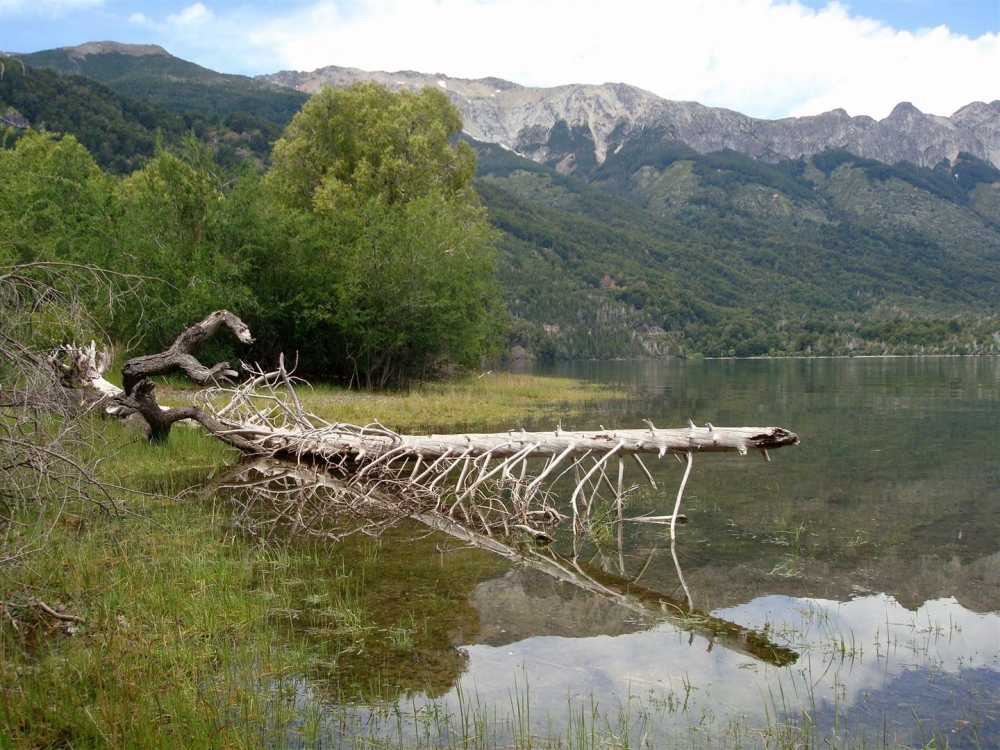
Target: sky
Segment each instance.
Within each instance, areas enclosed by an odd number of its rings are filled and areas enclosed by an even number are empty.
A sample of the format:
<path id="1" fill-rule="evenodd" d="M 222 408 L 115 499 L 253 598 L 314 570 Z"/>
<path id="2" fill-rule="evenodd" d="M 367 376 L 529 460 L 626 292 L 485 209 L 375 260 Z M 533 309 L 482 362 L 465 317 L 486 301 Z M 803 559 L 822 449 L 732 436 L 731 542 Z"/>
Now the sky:
<path id="1" fill-rule="evenodd" d="M 672 100 L 693 101 L 767 119 L 817 114 L 840 107 L 852 114 L 885 118 L 896 104 L 906 100 L 925 113 L 949 116 L 969 102 L 1000 100 L 1000 0 L 429 0 L 0 0 L 0 52 L 22 53 L 99 41 L 160 45 L 173 55 L 220 72 L 251 75 L 289 70 L 311 71 L 328 65 L 386 71 L 409 70 L 462 78 L 498 77 L 526 86 L 546 87 L 572 83 L 626 82 Z"/>

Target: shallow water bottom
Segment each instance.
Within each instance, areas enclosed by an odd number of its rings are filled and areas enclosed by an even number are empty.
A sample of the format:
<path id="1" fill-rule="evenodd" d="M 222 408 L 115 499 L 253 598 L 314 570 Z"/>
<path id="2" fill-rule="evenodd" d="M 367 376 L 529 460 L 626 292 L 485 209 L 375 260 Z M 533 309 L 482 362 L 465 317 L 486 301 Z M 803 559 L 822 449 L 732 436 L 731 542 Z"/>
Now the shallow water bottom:
<path id="1" fill-rule="evenodd" d="M 584 543 L 562 535 L 554 545 L 563 564 L 593 573 L 587 586 L 467 549 L 449 538 L 400 529 L 404 536 L 382 543 L 375 565 L 338 546 L 325 554 L 341 556 L 345 579 L 364 582 L 365 610 L 383 637 L 348 638 L 329 629 L 310 637 L 338 639 L 344 656 L 329 669 L 293 678 L 292 691 L 300 725 L 276 729 L 276 743 L 307 746 L 632 747 L 1000 747 L 1000 469 L 994 448 L 1000 428 L 1000 362 L 986 358 L 953 359 L 584 364 L 558 372 L 629 390 L 629 398 L 600 402 L 565 429 L 638 426 L 645 417 L 662 426 L 698 423 L 778 425 L 800 433 L 802 445 L 776 452 L 771 463 L 736 456 L 697 457 L 683 508 L 689 518 L 672 551 L 666 530 L 635 524 Z M 650 462 L 660 490 L 635 493 L 635 514 L 664 512 L 680 479 L 676 462 Z"/>

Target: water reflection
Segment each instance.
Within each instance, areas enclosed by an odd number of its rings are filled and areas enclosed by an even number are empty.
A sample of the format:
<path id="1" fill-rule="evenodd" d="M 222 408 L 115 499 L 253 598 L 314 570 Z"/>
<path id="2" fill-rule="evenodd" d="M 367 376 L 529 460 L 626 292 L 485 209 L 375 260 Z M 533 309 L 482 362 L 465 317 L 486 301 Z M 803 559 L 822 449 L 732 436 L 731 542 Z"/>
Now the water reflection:
<path id="1" fill-rule="evenodd" d="M 664 620 L 675 623 L 682 630 L 706 633 L 724 646 L 778 665 L 793 663 L 797 654 L 770 641 L 766 635 L 696 610 L 682 572 L 674 543 L 670 544 L 670 554 L 683 596 L 670 596 L 638 584 L 638 579 L 647 571 L 658 549 L 652 548 L 635 577 L 628 574 L 624 544 L 624 523 L 618 522 L 617 553 L 609 556 L 600 544 L 593 548 L 589 560 L 581 556 L 589 547 L 573 532 L 573 556 L 562 556 L 553 549 L 485 535 L 458 524 L 447 515 L 425 506 L 409 506 L 401 500 L 395 503 L 388 488 L 360 488 L 312 465 L 269 459 L 254 459 L 227 472 L 219 486 L 235 510 L 234 521 L 248 533 L 255 535 L 283 530 L 286 535 L 314 535 L 340 543 L 360 532 L 379 535 L 401 523 L 400 508 L 407 510 L 410 518 L 477 549 L 486 550 L 517 565 L 518 570 L 505 577 L 508 581 L 519 572 L 530 570 L 604 600 L 634 622 L 644 622 L 647 626 Z M 377 526 L 379 513 L 388 512 L 391 516 Z M 367 509 L 365 518 L 358 519 L 362 509 Z M 616 561 L 618 570 L 612 570 L 611 559 Z"/>
<path id="2" fill-rule="evenodd" d="M 478 586 L 474 601 L 485 626 L 476 642 L 465 646 L 469 665 L 449 692 L 432 700 L 425 694 L 410 696 L 401 713 L 385 705 L 354 706 L 344 715 L 352 720 L 328 728 L 328 740 L 345 731 L 411 742 L 428 730 L 419 717 L 453 715 L 471 701 L 503 719 L 493 731 L 501 747 L 515 739 L 521 720 L 510 717 L 522 700 L 530 700 L 530 719 L 519 729 L 537 736 L 566 736 L 576 721 L 589 719 L 619 737 L 633 724 L 642 722 L 648 746 L 707 746 L 745 732 L 742 747 L 772 747 L 764 728 L 778 721 L 809 722 L 799 741 L 835 747 L 923 745 L 935 734 L 952 747 L 994 747 L 1000 738 L 1000 666 L 996 642 L 1000 617 L 973 613 L 950 599 L 933 601 L 913 612 L 883 594 L 842 602 L 775 596 L 761 598 L 715 614 L 767 631 L 793 645 L 803 656 L 792 666 L 773 666 L 732 650 L 713 648 L 712 637 L 684 632 L 669 622 L 648 627 L 604 606 L 599 599 L 561 590 L 549 579 L 521 573 Z M 596 632 L 583 637 L 577 625 L 560 634 L 573 616 L 585 619 Z M 454 733 L 455 722 L 436 724 Z"/>
<path id="3" fill-rule="evenodd" d="M 519 558 L 521 569 L 507 576 L 504 582 L 490 582 L 490 588 L 505 592 L 508 605 L 518 602 L 520 606 L 506 606 L 501 622 L 508 624 L 503 630 L 525 632 L 522 613 L 530 613 L 529 622 L 544 612 L 548 622 L 562 621 L 562 634 L 567 637 L 583 637 L 595 627 L 594 621 L 575 610 L 572 603 L 580 603 L 584 611 L 597 610 L 606 619 L 609 615 L 607 604 L 615 610 L 612 621 L 651 628 L 665 622 L 671 624 L 677 631 L 690 633 L 692 642 L 696 634 L 708 640 L 709 650 L 717 645 L 752 658 L 779 666 L 795 663 L 797 652 L 771 641 L 766 629 L 744 627 L 736 623 L 695 609 L 676 557 L 679 584 L 674 587 L 674 595 L 658 592 L 638 584 L 635 579 L 620 576 L 579 558 L 564 558 L 550 549 L 523 551 Z M 543 603 L 536 595 L 537 587 L 525 587 L 524 582 L 527 571 L 540 571 L 555 584 L 569 584 L 581 593 Z M 479 585 L 476 596 L 477 608 L 484 617 L 487 613 L 480 604 L 483 600 L 478 591 L 484 584 Z M 607 636 L 615 633 L 602 631 Z"/>
<path id="4" fill-rule="evenodd" d="M 726 649 L 712 649 L 709 638 L 693 637 L 666 623 L 645 631 L 575 638 L 541 634 L 500 646 L 478 644 L 468 647 L 471 665 L 450 697 L 473 690 L 487 703 L 504 700 L 504 691 L 518 678 L 530 683 L 540 729 L 567 716 L 566 703 L 594 701 L 611 706 L 632 696 L 667 705 L 683 705 L 660 730 L 665 738 L 677 732 L 697 734 L 709 716 L 725 731 L 728 717 L 739 716 L 759 726 L 770 717 L 808 713 L 821 731 L 829 731 L 839 718 L 841 738 L 868 736 L 873 743 L 885 733 L 890 742 L 909 743 L 920 738 L 920 724 L 928 733 L 966 727 L 988 747 L 998 738 L 1000 694 L 997 615 L 971 613 L 952 599 L 938 600 L 911 611 L 885 595 L 873 595 L 843 602 L 773 596 L 753 600 L 740 607 L 716 611 L 715 615 L 768 631 L 804 654 L 793 666 L 775 667 Z M 942 706 L 943 689 L 954 692 L 948 707 Z M 847 716 L 853 717 L 854 726 L 844 725 Z M 936 692 L 937 700 L 926 702 Z"/>
<path id="5" fill-rule="evenodd" d="M 802 435 L 802 445 L 769 463 L 735 456 L 715 456 L 696 462 L 683 504 L 688 517 L 673 551 L 664 527 L 619 523 L 609 540 L 582 546 L 570 533 L 557 539 L 551 562 L 596 584 L 590 588 L 532 566 L 527 555 L 467 584 L 461 593 L 478 626 L 450 633 L 450 647 L 463 652 L 447 681 L 428 691 L 414 689 L 399 703 L 343 704 L 329 686 L 344 678 L 335 672 L 307 677 L 308 692 L 328 712 L 354 718 L 336 732 L 416 733 L 419 721 L 399 721 L 399 711 L 426 716 L 444 706 L 453 713 L 473 700 L 497 716 L 518 709 L 517 696 L 530 692 L 532 733 L 560 732 L 596 702 L 613 732 L 637 710 L 652 744 L 706 745 L 740 732 L 745 746 L 766 745 L 776 722 L 797 716 L 834 746 L 923 743 L 936 734 L 954 747 L 1000 745 L 1000 565 L 1000 470 L 996 437 L 1000 432 L 1000 362 L 987 358 L 581 363 L 556 367 L 556 374 L 613 382 L 629 390 L 629 398 L 601 403 L 566 429 L 637 426 L 646 417 L 665 427 L 695 422 L 780 424 Z M 661 490 L 633 493 L 629 515 L 669 513 L 683 468 L 671 459 L 650 464 Z M 653 606 L 626 607 L 614 597 L 646 597 L 716 624 L 702 627 L 686 616 L 666 617 Z M 746 632 L 796 658 L 767 659 L 744 645 Z M 502 731 L 508 739 L 518 730 L 515 721 Z M 419 628 L 438 627 L 428 618 Z M 423 586 L 416 574 L 408 586 Z"/>
<path id="6" fill-rule="evenodd" d="M 752 420 L 785 425 L 802 436 L 802 444 L 791 452 L 777 454 L 772 465 L 724 456 L 696 463 L 684 506 L 691 520 L 679 544 L 689 581 L 711 592 L 713 606 L 724 606 L 771 592 L 845 600 L 860 591 L 885 592 L 915 608 L 925 600 L 952 595 L 976 611 L 1000 610 L 1000 590 L 984 580 L 1000 547 L 1000 474 L 996 437 L 1000 432 L 1000 363 L 991 357 L 770 361 L 587 363 L 560 366 L 557 374 L 582 376 L 630 387 L 632 398 L 606 406 L 587 419 L 611 421 L 607 409 L 625 424 L 648 416 L 659 424 L 677 424 L 688 418 L 736 425 Z M 671 500 L 670 491 L 637 499 L 638 510 L 662 511 Z M 676 487 L 680 475 L 677 467 L 661 461 L 656 478 L 667 488 Z M 636 529 L 632 546 L 648 543 L 645 529 Z"/>

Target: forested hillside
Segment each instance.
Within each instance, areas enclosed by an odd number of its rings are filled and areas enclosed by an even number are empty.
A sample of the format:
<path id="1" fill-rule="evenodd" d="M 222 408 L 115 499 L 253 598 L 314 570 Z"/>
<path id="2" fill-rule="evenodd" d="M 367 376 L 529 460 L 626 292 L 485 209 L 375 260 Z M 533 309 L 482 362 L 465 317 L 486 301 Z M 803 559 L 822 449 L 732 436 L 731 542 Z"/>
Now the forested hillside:
<path id="1" fill-rule="evenodd" d="M 221 120 L 236 112 L 250 113 L 280 127 L 287 125 L 309 96 L 293 89 L 245 76 L 221 74 L 173 56 L 160 48 L 140 48 L 138 55 L 134 45 L 117 45 L 113 43 L 96 43 L 74 48 L 63 48 L 22 55 L 18 59 L 26 65 L 50 69 L 62 74 L 83 75 L 105 84 L 125 96 L 158 104 L 171 111 L 181 114 L 195 112 Z"/>
<path id="2" fill-rule="evenodd" d="M 747 356 L 997 352 L 1000 348 L 1000 170 L 967 154 L 928 170 L 904 163 L 889 165 L 837 151 L 769 165 L 729 151 L 701 154 L 653 129 L 590 168 L 570 177 L 493 145 L 472 143 L 478 155 L 475 189 L 499 238 L 496 273 L 506 314 L 489 302 L 493 333 L 506 331 L 507 352 L 545 358 L 660 356 Z M 174 302 L 169 315 L 191 316 L 203 307 L 228 306 L 274 316 L 260 349 L 272 352 L 289 336 L 327 335 L 329 322 L 288 273 L 290 263 L 310 269 L 300 278 L 332 277 L 341 270 L 319 249 L 327 240 L 318 229 L 343 238 L 350 224 L 326 218 L 298 225 L 250 175 L 266 171 L 284 111 L 253 79 L 226 76 L 225 96 L 215 94 L 215 74 L 166 55 L 90 54 L 79 60 L 59 50 L 31 57 L 65 69 L 88 67 L 117 88 L 149 81 L 149 98 L 184 113 L 130 97 L 87 78 L 8 64 L 0 86 L 0 113 L 11 125 L 4 140 L 8 150 L 30 128 L 74 134 L 105 172 L 124 175 L 139 169 L 147 180 L 155 166 L 163 186 L 193 180 L 192 205 L 177 212 L 204 211 L 191 235 L 178 232 L 175 251 L 201 260 L 146 265 L 181 288 L 198 289 L 199 301 L 189 309 Z M 341 309 L 359 305 L 374 316 L 373 298 L 361 303 L 346 282 L 339 284 Z M 248 292 L 243 269 L 267 268 L 267 287 Z M 152 246 L 141 222 L 119 248 Z M 382 241 L 404 247 L 407 235 L 385 225 Z M 380 347 L 396 346 L 391 338 L 363 345 L 367 357 Z M 161 68 L 187 71 L 173 87 Z M 200 283 L 203 262 L 217 269 L 210 283 Z M 155 231 L 170 231 L 170 215 L 164 212 Z M 356 124 L 341 118 L 335 127 L 349 132 Z M 393 282 L 396 296 L 406 286 L 403 274 Z M 142 180 L 134 176 L 125 181 L 136 192 Z M 169 320 L 163 330 L 174 331 L 182 321 Z M 217 199 L 227 214 L 215 216 Z"/>
<path id="3" fill-rule="evenodd" d="M 494 265 L 495 234 L 470 188 L 476 156 L 468 144 L 455 141 L 461 118 L 442 93 L 394 94 L 374 84 L 314 96 L 293 120 L 273 149 L 274 164 L 263 177 L 251 163 L 225 168 L 213 160 L 213 149 L 189 132 L 174 148 L 161 147 L 124 177 L 105 171 L 74 136 L 23 130 L 3 133 L 0 154 L 0 268 L 28 282 L 47 268 L 102 269 L 72 276 L 101 283 L 67 283 L 59 293 L 89 309 L 102 330 L 82 331 L 60 319 L 35 319 L 31 344 L 42 349 L 80 337 L 110 339 L 138 354 L 163 350 L 183 328 L 224 307 L 242 317 L 257 338 L 252 348 L 216 353 L 272 367 L 283 352 L 300 375 L 318 380 L 338 380 L 367 388 L 399 386 L 438 376 L 448 368 L 474 366 L 493 353 L 502 331 Z M 67 97 L 66 108 L 87 102 Z"/>
<path id="4" fill-rule="evenodd" d="M 25 129 L 71 134 L 84 144 L 103 168 L 118 174 L 124 174 L 141 166 L 155 151 L 158 138 L 165 147 L 177 148 L 187 133 L 194 133 L 198 139 L 210 145 L 217 163 L 232 169 L 247 159 L 262 166 L 269 157 L 271 148 L 281 133 L 281 126 L 256 114 L 243 111 L 230 112 L 223 117 L 191 107 L 180 113 L 171 111 L 149 99 L 131 97 L 84 75 L 60 75 L 46 68 L 35 68 L 8 59 L 0 84 L 0 123 L 15 131 L 8 138 Z"/>
<path id="5" fill-rule="evenodd" d="M 684 145 L 651 133 L 647 142 L 622 149 L 594 171 L 590 184 L 521 158 L 495 146 L 479 145 L 480 191 L 495 221 L 505 232 L 502 273 L 513 313 L 519 318 L 518 342 L 550 356 L 624 356 L 665 352 L 719 356 L 996 351 L 996 309 L 1000 279 L 1000 170 L 967 154 L 934 170 L 903 164 L 892 166 L 835 151 L 771 166 L 731 152 L 700 155 Z"/>

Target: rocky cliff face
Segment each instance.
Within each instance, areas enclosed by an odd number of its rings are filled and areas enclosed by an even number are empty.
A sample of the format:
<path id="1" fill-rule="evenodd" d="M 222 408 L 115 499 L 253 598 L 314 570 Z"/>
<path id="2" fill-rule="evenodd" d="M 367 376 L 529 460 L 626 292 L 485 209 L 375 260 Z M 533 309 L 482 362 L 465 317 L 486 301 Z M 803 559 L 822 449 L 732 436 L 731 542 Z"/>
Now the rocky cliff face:
<path id="1" fill-rule="evenodd" d="M 775 161 L 839 148 L 890 164 L 905 160 L 930 168 L 946 158 L 953 160 L 962 150 L 1000 166 L 1000 101 L 971 103 L 949 117 L 924 114 L 909 103 L 901 103 L 881 122 L 865 116 L 851 117 L 842 109 L 811 117 L 759 120 L 728 109 L 707 107 L 693 102 L 668 101 L 628 84 L 609 83 L 598 86 L 578 84 L 547 88 L 529 88 L 495 78 L 469 80 L 412 72 L 368 72 L 350 68 L 326 67 L 309 73 L 283 72 L 261 78 L 313 93 L 325 85 L 346 86 L 359 81 L 376 81 L 398 90 L 437 86 L 446 91 L 463 113 L 467 134 L 479 140 L 497 144 L 570 173 L 583 164 L 600 162 L 638 133 L 654 129 L 666 138 L 680 140 L 702 153 L 728 148 L 760 160 Z"/>

